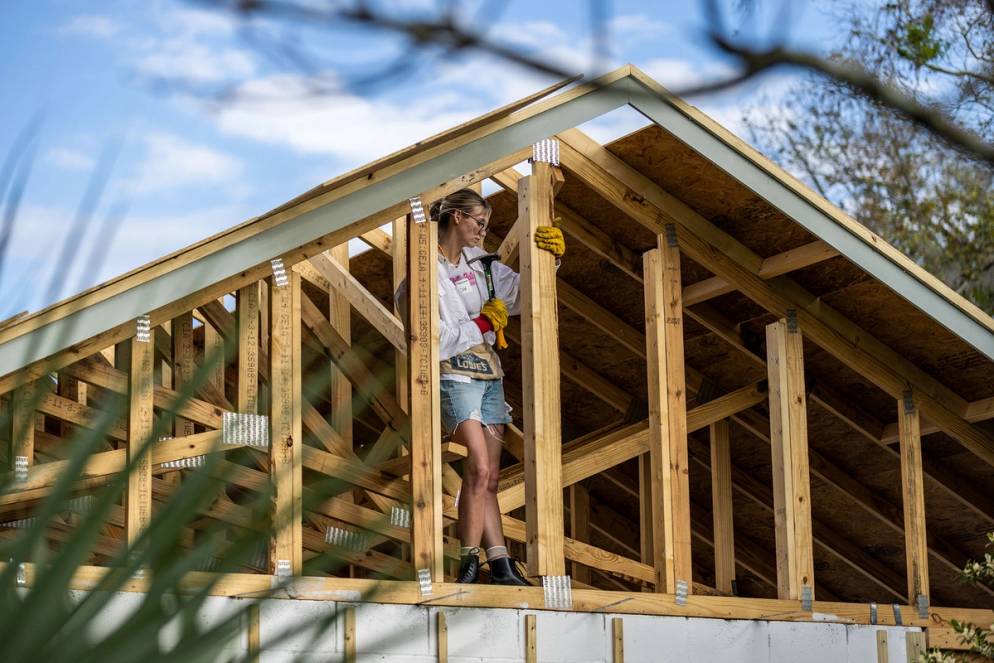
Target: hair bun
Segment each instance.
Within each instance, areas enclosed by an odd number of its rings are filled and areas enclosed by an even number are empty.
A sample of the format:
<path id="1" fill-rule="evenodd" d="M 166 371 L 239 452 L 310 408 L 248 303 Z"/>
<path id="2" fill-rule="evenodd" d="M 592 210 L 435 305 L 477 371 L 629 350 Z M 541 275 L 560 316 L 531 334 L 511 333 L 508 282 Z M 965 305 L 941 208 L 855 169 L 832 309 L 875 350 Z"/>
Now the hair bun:
<path id="1" fill-rule="evenodd" d="M 432 221 L 438 221 L 442 205 L 445 198 L 432 202 L 429 208 L 429 216 Z"/>

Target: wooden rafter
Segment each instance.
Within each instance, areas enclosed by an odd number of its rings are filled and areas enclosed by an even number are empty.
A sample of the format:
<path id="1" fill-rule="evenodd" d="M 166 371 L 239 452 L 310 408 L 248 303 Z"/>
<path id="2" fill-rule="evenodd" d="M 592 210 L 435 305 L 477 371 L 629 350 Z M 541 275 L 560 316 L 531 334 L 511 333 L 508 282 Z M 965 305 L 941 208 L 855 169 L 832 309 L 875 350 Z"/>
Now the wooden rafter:
<path id="1" fill-rule="evenodd" d="M 205 401 L 190 397 L 184 398 L 178 392 L 158 385 L 153 385 L 153 400 L 155 408 L 172 412 L 209 428 L 220 428 L 222 411 L 221 409 Z M 77 363 L 66 367 L 64 371 L 77 379 L 122 395 L 128 394 L 128 374 L 94 358 L 85 358 Z"/>
<path id="2" fill-rule="evenodd" d="M 760 278 L 769 279 L 819 263 L 839 255 L 837 251 L 821 240 L 817 240 L 810 243 L 764 259 L 757 272 Z M 691 306 L 736 290 L 735 286 L 730 284 L 719 277 L 712 277 L 687 286 L 684 291 L 684 302 L 686 306 Z"/>
<path id="3" fill-rule="evenodd" d="M 922 412 L 949 434 L 987 462 L 994 464 L 994 438 L 963 419 L 967 402 L 935 379 L 816 298 L 785 276 L 773 281 L 765 281 L 758 276 L 762 261 L 756 254 L 634 169 L 576 130 L 561 134 L 563 164 L 606 199 L 637 221 L 658 232 L 663 219 L 677 224 L 683 250 L 718 276 L 736 285 L 746 296 L 776 315 L 785 315 L 788 309 L 796 310 L 799 323 L 811 340 L 894 397 L 898 399 L 909 384 L 921 398 Z M 625 194 L 632 189 L 640 192 L 637 197 Z"/>
<path id="4" fill-rule="evenodd" d="M 838 393 L 816 373 L 808 373 L 810 399 L 882 449 L 895 460 L 899 460 L 899 451 L 887 444 L 884 424 Z M 937 459 L 928 458 L 926 453 L 925 476 L 933 481 L 961 504 L 994 524 L 994 501 L 945 468 Z M 895 507 L 882 508 L 879 499 L 864 499 L 862 493 L 870 493 L 853 478 L 842 483 L 834 478 L 846 475 L 844 471 L 831 468 L 832 464 L 812 449 L 812 472 L 856 498 L 857 503 L 872 505 L 870 512 L 877 517 L 884 515 L 892 522 L 899 522 L 899 518 L 892 515 L 900 510 Z M 743 356 L 765 369 L 767 360 L 760 354 L 761 350 L 735 330 L 731 324 L 716 315 L 702 313 L 701 305 L 684 309 L 696 320 L 743 352 Z M 954 560 L 966 560 L 966 555 L 940 555 L 940 559 L 949 560 L 955 568 L 962 568 L 962 563 Z M 750 431 L 769 430 L 767 422 L 758 427 L 739 420 Z M 767 433 L 760 433 L 761 440 L 769 441 Z M 823 468 L 827 470 L 824 474 L 819 474 Z"/>
<path id="5" fill-rule="evenodd" d="M 840 560 L 852 571 L 864 578 L 875 586 L 884 590 L 890 596 L 904 600 L 905 586 L 904 578 L 863 551 L 856 545 L 850 542 L 846 536 L 828 524 L 813 517 L 814 542 L 816 546 Z M 770 487 L 758 481 L 746 472 L 733 466 L 732 473 L 733 489 L 769 513 L 773 513 L 773 493 Z M 692 459 L 707 471 L 709 467 L 709 450 L 691 438 L 690 450 Z"/>
<path id="6" fill-rule="evenodd" d="M 202 255 L 198 245 L 180 254 L 169 256 L 148 269 L 129 274 L 97 290 L 87 292 L 31 316 L 24 327 L 10 327 L 12 335 L 19 335 L 114 296 L 127 287 L 137 286 L 156 276 L 178 268 Z M 133 334 L 134 324 L 130 320 L 43 359 L 37 360 L 15 372 L 0 377 L 0 394 L 7 393 L 26 380 L 34 380 L 126 339 Z M 182 313 L 215 300 L 254 281 L 259 281 L 271 274 L 272 268 L 268 261 L 241 270 L 238 274 L 211 284 L 149 312 L 153 327 Z M 378 227 L 406 213 L 407 202 L 394 205 L 272 258 L 281 258 L 285 265 L 293 265 L 358 235 Z M 350 183 L 328 192 L 315 201 L 302 202 L 291 210 L 285 210 L 260 224 L 246 224 L 232 232 L 206 240 L 200 244 L 224 245 L 245 239 L 324 204 L 328 204 L 350 193 L 361 186 L 350 179 Z M 531 150 L 527 148 L 515 151 L 475 170 L 471 174 L 452 178 L 425 192 L 425 199 L 433 200 L 485 178 L 527 158 Z M 384 166 L 391 173 L 403 169 L 397 166 Z M 413 159 L 414 163 L 422 162 L 424 155 L 420 154 Z M 484 133 L 495 130 L 495 125 L 482 128 Z M 465 137 L 453 139 L 453 144 L 461 144 Z M 0 329 L 0 343 L 8 340 Z"/>

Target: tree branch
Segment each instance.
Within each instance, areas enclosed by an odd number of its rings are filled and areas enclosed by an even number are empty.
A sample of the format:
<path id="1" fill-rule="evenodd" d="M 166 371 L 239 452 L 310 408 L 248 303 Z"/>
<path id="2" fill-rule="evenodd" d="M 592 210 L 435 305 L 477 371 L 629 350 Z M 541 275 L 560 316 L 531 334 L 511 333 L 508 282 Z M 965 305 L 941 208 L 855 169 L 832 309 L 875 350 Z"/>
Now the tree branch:
<path id="1" fill-rule="evenodd" d="M 815 71 L 848 85 L 875 101 L 907 116 L 911 121 L 979 160 L 994 164 L 994 145 L 989 144 L 972 132 L 951 121 L 941 113 L 922 104 L 913 98 L 879 79 L 865 69 L 822 58 L 811 53 L 792 50 L 780 45 L 766 50 L 754 50 L 733 42 L 717 32 L 712 32 L 710 36 L 714 44 L 727 53 L 738 58 L 744 66 L 743 71 L 726 81 L 678 92 L 683 95 L 699 94 L 728 88 L 768 70 L 784 66 L 797 66 Z"/>

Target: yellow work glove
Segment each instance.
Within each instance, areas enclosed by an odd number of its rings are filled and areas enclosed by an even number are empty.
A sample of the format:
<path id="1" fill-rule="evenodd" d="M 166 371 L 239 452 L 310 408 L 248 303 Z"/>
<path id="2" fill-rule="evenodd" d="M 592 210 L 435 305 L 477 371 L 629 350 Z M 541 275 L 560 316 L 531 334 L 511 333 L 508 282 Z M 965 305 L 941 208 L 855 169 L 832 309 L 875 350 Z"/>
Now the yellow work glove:
<path id="1" fill-rule="evenodd" d="M 557 225 L 549 226 L 537 226 L 534 237 L 536 246 L 551 253 L 558 259 L 565 253 L 565 240 L 562 232 L 557 226 L 561 220 L 557 217 L 555 221 Z"/>
<path id="2" fill-rule="evenodd" d="M 503 349 L 507 348 L 507 344 L 503 332 L 508 323 L 508 313 L 506 305 L 501 298 L 493 298 L 484 303 L 481 309 L 481 315 L 489 321 L 496 335 L 496 344 L 498 349 Z"/>

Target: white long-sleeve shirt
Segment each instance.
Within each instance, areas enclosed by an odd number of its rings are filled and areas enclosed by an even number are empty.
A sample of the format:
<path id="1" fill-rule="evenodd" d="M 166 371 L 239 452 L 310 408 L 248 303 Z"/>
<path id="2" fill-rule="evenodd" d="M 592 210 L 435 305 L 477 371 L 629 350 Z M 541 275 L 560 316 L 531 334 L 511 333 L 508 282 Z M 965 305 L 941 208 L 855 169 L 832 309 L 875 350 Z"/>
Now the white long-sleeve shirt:
<path id="1" fill-rule="evenodd" d="M 459 265 L 452 266 L 443 255 L 439 254 L 439 274 L 438 283 L 439 305 L 439 353 L 441 361 L 452 360 L 484 343 L 490 348 L 496 340 L 494 332 L 482 333 L 473 319 L 479 316 L 481 305 L 489 299 L 483 266 L 479 262 L 469 263 L 476 256 L 487 254 L 482 248 L 468 247 L 462 250 Z M 520 276 L 514 270 L 500 262 L 494 262 L 491 266 L 495 295 L 506 303 L 509 315 L 518 315 L 520 311 Z M 400 284 L 395 296 L 397 306 L 406 319 L 407 301 L 407 281 Z M 442 378 L 451 378 L 452 374 L 443 373 Z M 496 368 L 499 372 L 499 361 Z"/>

